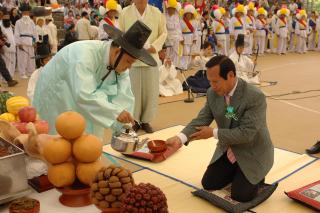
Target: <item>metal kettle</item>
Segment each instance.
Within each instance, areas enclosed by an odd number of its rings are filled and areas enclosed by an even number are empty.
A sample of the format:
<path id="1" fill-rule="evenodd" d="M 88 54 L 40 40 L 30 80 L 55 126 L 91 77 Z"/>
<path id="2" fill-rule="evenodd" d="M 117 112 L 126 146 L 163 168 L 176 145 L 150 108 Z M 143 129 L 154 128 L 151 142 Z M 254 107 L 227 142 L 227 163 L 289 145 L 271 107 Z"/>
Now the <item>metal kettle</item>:
<path id="1" fill-rule="evenodd" d="M 140 141 L 137 134 L 132 128 L 131 126 L 127 125 L 125 125 L 121 133 L 117 135 L 113 135 L 112 138 L 111 143 L 111 147 L 115 150 L 124 154 L 131 154 L 142 148 L 145 145 L 149 139 L 147 138 Z"/>

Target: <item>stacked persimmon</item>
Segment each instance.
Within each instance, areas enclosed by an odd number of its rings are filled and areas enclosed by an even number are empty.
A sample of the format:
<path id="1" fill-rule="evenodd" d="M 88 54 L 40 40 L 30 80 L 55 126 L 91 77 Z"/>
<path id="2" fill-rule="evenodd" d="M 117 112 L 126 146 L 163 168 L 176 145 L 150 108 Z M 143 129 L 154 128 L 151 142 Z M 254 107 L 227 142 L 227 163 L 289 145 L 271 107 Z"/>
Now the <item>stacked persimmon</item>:
<path id="1" fill-rule="evenodd" d="M 102 164 L 99 158 L 102 152 L 102 142 L 96 136 L 84 133 L 86 126 L 85 119 L 79 113 L 70 111 L 61 114 L 57 117 L 55 125 L 57 131 L 61 137 L 54 138 L 46 144 L 43 150 L 43 157 L 51 164 L 48 169 L 48 179 L 55 187 L 63 187 L 72 185 L 76 178 L 84 184 L 89 185 L 102 166 Z"/>

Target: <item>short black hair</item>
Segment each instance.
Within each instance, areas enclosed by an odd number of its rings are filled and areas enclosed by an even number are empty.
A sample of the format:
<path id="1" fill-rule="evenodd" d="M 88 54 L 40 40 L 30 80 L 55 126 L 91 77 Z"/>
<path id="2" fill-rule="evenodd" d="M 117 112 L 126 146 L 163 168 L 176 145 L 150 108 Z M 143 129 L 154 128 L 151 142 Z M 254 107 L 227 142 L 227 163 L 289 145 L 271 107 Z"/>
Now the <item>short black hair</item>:
<path id="1" fill-rule="evenodd" d="M 211 43 L 207 41 L 205 41 L 202 46 L 202 49 L 205 49 L 209 47 L 210 46 L 213 50 L 213 46 L 212 43 Z"/>
<path id="2" fill-rule="evenodd" d="M 81 17 L 84 17 L 88 15 L 89 14 L 85 11 L 84 10 L 81 14 Z"/>
<path id="3" fill-rule="evenodd" d="M 210 59 L 206 64 L 206 68 L 211 68 L 218 65 L 220 66 L 220 70 L 219 74 L 223 79 L 227 80 L 227 76 L 229 72 L 233 72 L 236 77 L 236 69 L 234 64 L 232 60 L 228 57 L 224 55 L 218 55 L 220 56 L 215 56 Z"/>

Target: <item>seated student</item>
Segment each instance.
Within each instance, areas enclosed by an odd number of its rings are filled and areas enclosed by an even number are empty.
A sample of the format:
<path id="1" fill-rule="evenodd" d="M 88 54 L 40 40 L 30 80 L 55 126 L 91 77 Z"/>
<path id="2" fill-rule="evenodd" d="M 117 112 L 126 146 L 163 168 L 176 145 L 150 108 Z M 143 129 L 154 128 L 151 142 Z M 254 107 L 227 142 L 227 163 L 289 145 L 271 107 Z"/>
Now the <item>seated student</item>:
<path id="1" fill-rule="evenodd" d="M 30 100 L 31 104 L 33 100 L 33 97 L 37 81 L 43 68 L 50 60 L 52 56 L 50 49 L 48 46 L 42 45 L 37 50 L 37 55 L 34 57 L 39 60 L 40 65 L 37 68 L 32 74 L 29 80 L 27 90 L 27 95 Z"/>
<path id="2" fill-rule="evenodd" d="M 213 54 L 213 44 L 207 41 L 205 41 L 202 47 L 200 54 L 194 55 L 192 57 L 191 65 L 194 66 L 200 67 L 200 70 L 206 70 L 205 64 L 212 58 Z"/>
<path id="3" fill-rule="evenodd" d="M 69 28 L 68 28 L 66 32 L 64 41 L 62 43 L 59 47 L 59 50 L 64 47 L 67 46 L 67 45 L 72 43 L 78 41 L 78 37 L 76 32 L 75 29 L 75 25 L 73 24 L 71 24 Z"/>
<path id="4" fill-rule="evenodd" d="M 197 117 L 192 120 L 179 134 L 168 139 L 167 146 L 179 147 L 183 144 L 188 145 L 189 141 L 212 138 L 219 140 L 212 158 L 202 178 L 202 185 L 205 190 L 219 190 L 225 187 L 231 183 L 231 198 L 240 202 L 247 202 L 256 197 L 261 183 L 263 183 L 265 177 L 272 167 L 274 160 L 274 148 L 270 136 L 266 120 L 266 111 L 267 107 L 266 98 L 262 91 L 252 85 L 237 77 L 234 63 L 226 56 L 220 55 L 212 58 L 206 63 L 207 71 L 207 76 L 212 88 L 207 91 L 207 101 Z M 210 125 L 215 120 L 218 128 L 211 128 Z M 194 143 L 202 143 L 198 141 Z"/>
<path id="5" fill-rule="evenodd" d="M 169 57 L 166 57 L 166 51 L 167 47 L 165 45 L 162 50 L 159 53 L 159 57 L 162 62 L 162 64 L 159 68 L 159 94 L 162 96 L 171 96 L 180 94 L 183 92 L 182 85 L 179 79 L 176 78 L 177 74 L 177 71 L 174 65 Z"/>
<path id="6" fill-rule="evenodd" d="M 196 93 L 206 93 L 207 90 L 210 86 L 209 82 L 207 78 L 206 69 L 206 64 L 213 56 L 213 47 L 212 43 L 208 42 L 204 42 L 203 47 L 199 55 L 193 55 L 191 63 L 192 67 L 193 66 L 199 67 L 199 71 L 192 76 L 189 76 L 187 79 L 188 84 L 191 88 L 192 91 Z M 184 81 L 183 88 L 187 91 L 188 87 L 186 83 Z"/>
<path id="7" fill-rule="evenodd" d="M 248 56 L 244 55 L 243 54 L 245 44 L 244 40 L 244 36 L 243 34 L 239 34 L 236 41 L 235 46 L 236 47 L 233 53 L 229 56 L 235 65 L 237 74 L 237 77 L 241 78 L 247 82 L 250 83 L 254 84 L 258 84 L 260 83 L 259 76 L 255 73 L 253 73 L 253 69 L 256 62 L 257 61 L 252 61 Z"/>

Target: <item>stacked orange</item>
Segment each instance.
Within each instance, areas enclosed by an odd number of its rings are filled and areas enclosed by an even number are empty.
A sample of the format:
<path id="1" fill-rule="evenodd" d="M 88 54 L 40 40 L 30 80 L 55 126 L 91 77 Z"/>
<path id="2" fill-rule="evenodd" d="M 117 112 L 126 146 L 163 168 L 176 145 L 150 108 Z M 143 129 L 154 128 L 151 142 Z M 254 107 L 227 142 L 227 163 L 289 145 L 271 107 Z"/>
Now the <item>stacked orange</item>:
<path id="1" fill-rule="evenodd" d="M 93 135 L 87 134 L 84 133 L 86 125 L 84 117 L 80 114 L 76 112 L 69 111 L 61 114 L 57 117 L 55 125 L 57 131 L 61 137 L 59 137 L 52 139 L 46 145 L 43 150 L 43 157 L 51 164 L 48 169 L 48 179 L 55 187 L 63 187 L 72 185 L 77 177 L 82 184 L 90 185 L 96 173 L 97 173 L 103 165 L 99 159 L 102 153 L 102 143 L 100 139 Z"/>

